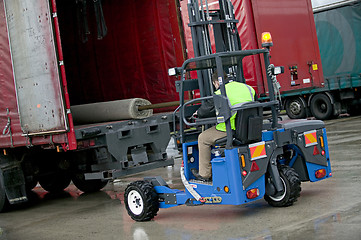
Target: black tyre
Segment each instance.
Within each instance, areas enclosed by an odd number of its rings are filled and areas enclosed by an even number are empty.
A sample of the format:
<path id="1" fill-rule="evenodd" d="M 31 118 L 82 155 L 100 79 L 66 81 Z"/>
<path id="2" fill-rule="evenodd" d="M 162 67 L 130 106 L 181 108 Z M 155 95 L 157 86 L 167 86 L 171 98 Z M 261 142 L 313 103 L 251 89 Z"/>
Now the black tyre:
<path id="1" fill-rule="evenodd" d="M 265 199 L 271 206 L 278 207 L 285 207 L 293 205 L 293 203 L 297 201 L 298 197 L 300 196 L 301 188 L 301 182 L 298 175 L 294 169 L 286 165 L 282 165 L 279 167 L 279 171 L 282 183 L 285 190 L 282 194 L 281 196 L 275 196 L 265 195 Z"/>
<path id="2" fill-rule="evenodd" d="M 285 104 L 285 109 L 288 116 L 292 119 L 298 119 L 305 118 L 306 116 L 306 110 L 304 101 L 299 97 L 295 97 L 295 98 L 288 99 Z"/>
<path id="3" fill-rule="evenodd" d="M 136 181 L 129 184 L 125 191 L 124 199 L 126 208 L 129 214 L 133 220 L 138 221 L 148 221 L 154 218 L 159 210 L 159 203 L 158 196 L 154 189 L 152 184 L 148 182 L 144 181 Z"/>
<path id="4" fill-rule="evenodd" d="M 332 116 L 333 110 L 333 106 L 332 106 L 330 98 L 324 94 L 317 94 L 312 98 L 310 106 L 312 115 L 316 118 L 322 120 L 328 119 Z"/>
<path id="5" fill-rule="evenodd" d="M 86 193 L 89 193 L 98 191 L 103 188 L 107 185 L 108 181 L 94 180 L 85 180 L 84 175 L 85 174 L 79 173 L 73 175 L 72 180 L 75 186 L 80 190 Z"/>
<path id="6" fill-rule="evenodd" d="M 360 102 L 354 103 L 350 102 L 348 103 L 347 104 L 347 112 L 352 116 L 360 115 L 361 113 L 361 104 Z"/>
<path id="7" fill-rule="evenodd" d="M 39 180 L 40 185 L 47 191 L 53 193 L 62 192 L 64 189 L 68 187 L 71 181 L 71 179 L 69 175 L 65 172 L 61 171 L 44 176 L 42 176 Z"/>
<path id="8" fill-rule="evenodd" d="M 4 185 L 1 170 L 0 173 L 0 212 L 6 211 L 9 205 L 9 203 L 6 196 L 5 189 Z"/>
<path id="9" fill-rule="evenodd" d="M 25 185 L 26 189 L 30 191 L 31 190 L 36 187 L 36 186 L 38 182 L 37 180 L 33 180 L 31 181 L 27 181 Z"/>

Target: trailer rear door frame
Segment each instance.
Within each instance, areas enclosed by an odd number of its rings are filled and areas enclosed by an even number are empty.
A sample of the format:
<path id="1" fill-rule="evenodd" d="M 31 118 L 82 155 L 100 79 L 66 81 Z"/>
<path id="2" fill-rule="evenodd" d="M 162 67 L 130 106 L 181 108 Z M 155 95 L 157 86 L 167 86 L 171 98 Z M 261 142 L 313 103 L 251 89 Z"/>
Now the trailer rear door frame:
<path id="1" fill-rule="evenodd" d="M 48 0 L 40 0 L 36 1 L 26 0 L 4 0 L 4 4 L 10 45 L 16 91 L 21 127 L 23 133 L 28 136 L 60 133 L 68 131 L 69 128 L 64 105 L 61 81 L 59 73 L 59 64 L 61 64 L 58 60 L 53 32 L 52 17 Z"/>

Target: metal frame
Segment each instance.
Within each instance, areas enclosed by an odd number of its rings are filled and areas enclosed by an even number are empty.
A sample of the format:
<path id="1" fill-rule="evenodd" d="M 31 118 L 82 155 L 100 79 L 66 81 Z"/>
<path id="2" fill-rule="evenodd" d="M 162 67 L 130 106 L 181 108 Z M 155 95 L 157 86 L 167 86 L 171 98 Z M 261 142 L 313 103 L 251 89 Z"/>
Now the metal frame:
<path id="1" fill-rule="evenodd" d="M 123 176 L 174 164 L 174 159 L 167 157 L 166 149 L 170 140 L 170 129 L 173 119 L 171 114 L 160 114 L 144 119 L 123 121 L 77 127 L 75 131 L 79 151 L 92 151 L 99 150 L 96 155 L 96 162 L 91 167 L 92 171 L 85 174 L 86 180 L 95 179 L 114 179 Z M 82 148 L 81 145 L 83 142 L 87 145 Z M 91 140 L 93 143 L 91 147 L 88 143 Z"/>
<path id="2" fill-rule="evenodd" d="M 34 21 L 26 23 L 30 26 L 23 26 L 23 23 L 27 21 L 26 17 L 30 17 L 35 18 L 29 12 L 33 10 L 30 5 L 22 15 L 17 12 L 17 6 L 13 6 L 9 1 L 4 1 L 4 9 L 7 15 L 11 15 L 11 10 L 15 11 L 15 18 L 10 20 L 6 17 L 6 25 L 8 30 L 9 46 L 19 44 L 26 49 L 24 53 L 20 51 L 16 51 L 11 47 L 10 49 L 13 68 L 13 75 L 16 88 L 15 88 L 21 128 L 24 134 L 23 136 L 42 135 L 67 132 L 69 128 L 63 102 L 62 89 L 58 78 L 52 78 L 52 71 L 55 71 L 54 76 L 58 76 L 58 62 L 56 48 L 47 49 L 45 45 L 48 41 L 54 41 L 52 19 L 48 18 L 43 19 L 44 24 L 34 30 L 33 27 Z M 47 84 L 54 87 L 48 92 L 44 98 L 49 100 L 42 100 L 37 96 L 31 95 L 28 88 L 40 90 L 49 90 Z M 38 2 L 39 6 L 43 6 L 44 9 L 38 10 L 39 17 L 50 13 L 50 5 L 48 1 Z M 32 33 L 23 32 L 19 33 L 19 27 L 33 29 Z M 29 61 L 27 53 L 34 55 L 31 60 L 34 64 L 30 66 L 24 66 Z M 39 63 L 46 60 L 46 67 L 42 68 Z M 36 52 L 37 51 L 38 56 L 48 56 L 44 60 L 37 57 Z M 41 77 L 35 78 L 33 73 L 36 73 Z M 39 115 L 38 112 L 45 113 Z M 21 4 L 27 5 L 27 2 Z M 40 115 L 40 119 L 36 116 Z"/>
<path id="3" fill-rule="evenodd" d="M 238 34 L 238 30 L 236 25 L 239 21 L 235 19 L 233 6 L 229 0 L 219 0 L 219 10 L 209 10 L 207 0 L 205 0 L 203 5 L 203 0 L 193 0 L 188 2 L 189 27 L 191 28 L 191 33 L 193 42 L 194 56 L 198 57 L 214 53 L 211 47 L 211 30 L 210 26 L 213 25 L 213 31 L 216 47 L 216 52 L 236 51 L 241 50 L 241 46 Z M 211 88 L 206 82 L 211 83 L 211 70 L 197 70 L 197 73 L 199 81 L 199 86 L 201 97 L 212 94 Z"/>
<path id="4" fill-rule="evenodd" d="M 250 55 L 263 54 L 267 69 L 270 64 L 269 59 L 269 49 L 256 49 L 254 50 L 244 50 L 229 52 L 222 52 L 194 58 L 186 60 L 178 70 L 181 74 L 180 89 L 179 88 L 180 98 L 180 120 L 188 126 L 193 126 L 216 123 L 222 121 L 226 122 L 227 138 L 227 148 L 231 148 L 232 138 L 231 132 L 232 133 L 229 119 L 231 116 L 230 111 L 235 111 L 240 109 L 243 107 L 229 107 L 224 82 L 220 80 L 220 87 L 221 95 L 215 95 L 213 94 L 196 99 L 191 100 L 185 103 L 184 94 L 184 85 L 186 73 L 188 71 L 208 69 L 217 69 L 219 79 L 224 79 L 223 72 L 223 66 L 225 62 L 229 66 L 235 66 L 239 70 L 239 63 L 241 63 L 243 58 Z M 213 98 L 217 109 L 219 112 L 218 118 L 210 118 L 197 120 L 195 123 L 190 123 L 186 118 L 188 117 L 186 113 L 187 106 L 194 103 L 209 99 Z M 275 129 L 278 125 L 278 102 L 275 98 L 271 77 L 267 74 L 267 80 L 270 91 L 270 102 L 262 103 L 255 103 L 254 107 L 258 106 L 267 107 L 271 107 L 272 113 L 272 128 Z M 180 124 L 180 139 L 183 144 L 185 141 L 184 137 L 185 133 L 183 124 Z M 199 87 L 201 87 L 203 79 L 199 77 Z"/>

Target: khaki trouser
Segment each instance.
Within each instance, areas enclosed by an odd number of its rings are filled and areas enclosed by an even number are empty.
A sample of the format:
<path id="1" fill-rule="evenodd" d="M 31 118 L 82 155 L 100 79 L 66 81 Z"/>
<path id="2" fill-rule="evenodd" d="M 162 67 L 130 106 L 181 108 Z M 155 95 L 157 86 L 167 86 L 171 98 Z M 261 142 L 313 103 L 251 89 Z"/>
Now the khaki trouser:
<path id="1" fill-rule="evenodd" d="M 211 158 L 211 146 L 213 146 L 214 145 L 216 140 L 222 138 L 226 136 L 226 132 L 216 130 L 215 126 L 212 127 L 202 132 L 198 137 L 199 159 L 199 174 L 204 178 L 210 178 L 212 175 L 211 162 L 210 164 Z"/>

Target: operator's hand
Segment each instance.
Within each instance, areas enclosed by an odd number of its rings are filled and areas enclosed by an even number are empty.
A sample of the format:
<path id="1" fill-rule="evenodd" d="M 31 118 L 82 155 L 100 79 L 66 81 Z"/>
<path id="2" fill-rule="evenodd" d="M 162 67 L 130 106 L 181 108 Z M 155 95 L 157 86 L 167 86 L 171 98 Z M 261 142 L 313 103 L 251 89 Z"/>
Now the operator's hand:
<path id="1" fill-rule="evenodd" d="M 189 121 L 194 122 L 198 119 L 198 116 L 197 111 L 193 113 L 191 117 L 190 115 L 189 119 L 188 117 Z"/>

